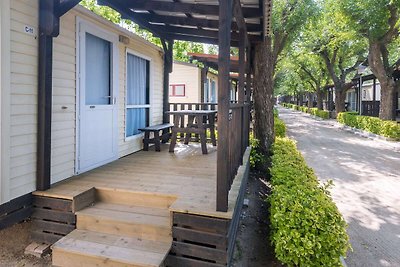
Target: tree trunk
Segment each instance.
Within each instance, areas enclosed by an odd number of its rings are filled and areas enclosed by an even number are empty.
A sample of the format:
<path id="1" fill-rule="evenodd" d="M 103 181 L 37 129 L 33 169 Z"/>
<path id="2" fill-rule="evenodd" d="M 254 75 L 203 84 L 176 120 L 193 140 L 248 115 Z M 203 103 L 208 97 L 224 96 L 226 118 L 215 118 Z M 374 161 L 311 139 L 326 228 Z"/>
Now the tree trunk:
<path id="1" fill-rule="evenodd" d="M 374 74 L 380 82 L 381 88 L 381 96 L 380 107 L 379 118 L 383 120 L 395 120 L 395 100 L 396 84 L 392 77 L 391 68 L 388 74 L 385 68 L 385 64 L 382 58 L 382 50 L 386 48 L 377 43 L 371 42 L 369 48 L 369 57 L 368 55 L 369 64 Z"/>
<path id="2" fill-rule="evenodd" d="M 396 86 L 395 82 L 393 79 L 387 78 L 385 82 L 380 81 L 381 89 L 381 98 L 380 105 L 379 118 L 383 120 L 394 120 L 396 115 L 395 112 L 395 104 Z"/>
<path id="3" fill-rule="evenodd" d="M 345 104 L 346 94 L 346 90 L 335 90 L 335 108 L 336 114 L 340 113 L 345 111 Z"/>
<path id="4" fill-rule="evenodd" d="M 313 108 L 313 93 L 309 92 L 308 95 L 308 108 Z"/>
<path id="5" fill-rule="evenodd" d="M 254 63 L 254 99 L 255 122 L 254 127 L 255 136 L 260 142 L 260 151 L 269 156 L 271 147 L 274 141 L 274 128 L 273 105 L 273 78 L 274 66 L 271 54 L 271 41 L 269 38 L 267 41 L 260 43 L 255 46 Z"/>
<path id="6" fill-rule="evenodd" d="M 321 89 L 322 88 L 317 88 L 316 95 L 317 93 L 317 107 L 320 111 L 321 110 L 323 109 L 323 105 L 324 93 Z"/>

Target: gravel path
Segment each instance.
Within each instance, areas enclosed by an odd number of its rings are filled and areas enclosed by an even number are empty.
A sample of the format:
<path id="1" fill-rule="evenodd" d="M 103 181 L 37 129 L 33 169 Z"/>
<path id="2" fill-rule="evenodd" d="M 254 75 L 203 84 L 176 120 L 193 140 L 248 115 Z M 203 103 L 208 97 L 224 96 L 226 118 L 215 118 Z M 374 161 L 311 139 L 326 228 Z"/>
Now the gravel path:
<path id="1" fill-rule="evenodd" d="M 321 181 L 333 180 L 332 196 L 342 214 L 349 225 L 348 231 L 353 251 L 348 253 L 346 260 L 347 266 L 400 266 L 400 144 L 391 142 L 371 140 L 341 130 L 337 123 L 331 120 L 323 121 L 314 119 L 307 114 L 281 108 L 279 108 L 280 116 L 286 123 L 288 130 L 288 136 L 297 140 L 299 148 L 309 165 L 313 168 Z"/>

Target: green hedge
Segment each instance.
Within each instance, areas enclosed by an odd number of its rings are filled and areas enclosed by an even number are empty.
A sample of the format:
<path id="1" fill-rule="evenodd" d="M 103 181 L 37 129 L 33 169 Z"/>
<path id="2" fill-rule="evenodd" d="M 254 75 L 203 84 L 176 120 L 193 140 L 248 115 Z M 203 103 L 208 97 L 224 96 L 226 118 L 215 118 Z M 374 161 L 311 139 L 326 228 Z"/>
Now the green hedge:
<path id="1" fill-rule="evenodd" d="M 317 108 L 311 108 L 309 113 L 315 116 L 317 116 L 324 119 L 329 119 L 329 111 L 321 110 L 320 110 Z"/>
<path id="2" fill-rule="evenodd" d="M 250 154 L 250 164 L 251 168 L 256 169 L 260 169 L 260 165 L 261 166 L 267 162 L 267 158 L 259 151 L 259 140 L 255 139 L 252 133 L 250 135 L 250 144 L 252 148 Z M 274 109 L 274 126 L 275 136 L 278 137 L 285 137 L 286 135 L 286 126 L 284 122 L 280 119 L 278 117 L 278 110 Z"/>
<path id="3" fill-rule="evenodd" d="M 277 259 L 289 266 L 341 266 L 340 256 L 345 256 L 347 251 L 350 247 L 349 238 L 346 232 L 347 225 L 330 196 L 327 188 L 330 183 L 321 187 L 312 169 L 308 167 L 293 141 L 287 138 L 276 138 L 273 150 L 271 173 L 272 194 L 269 198 L 270 205 L 271 237 Z"/>
<path id="4" fill-rule="evenodd" d="M 397 140 L 400 140 L 400 124 L 394 121 L 385 121 L 380 119 L 376 117 L 365 116 L 361 116 L 354 112 L 343 112 L 338 114 L 337 120 L 341 123 L 352 127 L 360 129 L 379 135 Z"/>
<path id="5" fill-rule="evenodd" d="M 321 110 L 320 110 L 317 108 L 310 108 L 303 106 L 299 106 L 294 104 L 286 103 L 282 103 L 282 106 L 288 108 L 289 108 L 307 113 L 317 116 L 324 119 L 329 119 L 329 111 Z"/>
<path id="6" fill-rule="evenodd" d="M 275 136 L 278 137 L 285 137 L 286 135 L 286 126 L 284 122 L 280 119 L 277 117 L 276 116 L 274 122 Z"/>

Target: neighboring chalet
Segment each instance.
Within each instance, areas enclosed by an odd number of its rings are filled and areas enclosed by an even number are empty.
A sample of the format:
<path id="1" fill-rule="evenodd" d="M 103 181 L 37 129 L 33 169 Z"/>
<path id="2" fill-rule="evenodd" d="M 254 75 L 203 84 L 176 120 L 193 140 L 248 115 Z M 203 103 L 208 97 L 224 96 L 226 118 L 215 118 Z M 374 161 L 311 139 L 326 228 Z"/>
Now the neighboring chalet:
<path id="1" fill-rule="evenodd" d="M 196 64 L 184 62 L 174 61 L 173 66 L 173 70 L 170 75 L 169 82 L 169 103 L 217 103 L 217 94 L 218 76 L 206 68 L 198 67 Z"/>
<path id="2" fill-rule="evenodd" d="M 271 3 L 266 0 L 209 0 L 207 4 L 196 1 L 150 0 L 144 1 L 98 0 L 98 4 L 109 6 L 161 39 L 162 49 L 79 6 L 79 0 L 0 0 L 0 46 L 1 122 L 0 230 L 30 217 L 32 221 L 32 240 L 51 245 L 54 266 L 230 266 L 237 232 L 249 169 L 249 141 L 251 78 L 257 65 L 253 59 L 261 57 L 254 46 L 267 44 L 270 29 Z M 200 103 L 194 103 L 198 113 L 189 105 L 191 125 L 184 124 L 174 116 L 174 126 L 170 125 L 169 75 L 172 71 L 173 40 L 195 41 L 219 45 L 217 95 L 212 110 Z M 171 144 L 175 145 L 179 133 L 186 143 L 175 146 L 161 145 L 161 153 L 154 150 L 143 151 L 143 130 L 153 129 L 155 146 L 158 151 L 160 126 L 171 128 L 173 132 Z M 230 102 L 231 78 L 230 47 L 239 47 L 238 67 L 237 100 Z M 213 145 L 193 143 L 187 131 L 195 131 L 204 141 L 207 129 L 213 129 L 216 109 L 218 113 L 218 141 L 212 135 Z"/>

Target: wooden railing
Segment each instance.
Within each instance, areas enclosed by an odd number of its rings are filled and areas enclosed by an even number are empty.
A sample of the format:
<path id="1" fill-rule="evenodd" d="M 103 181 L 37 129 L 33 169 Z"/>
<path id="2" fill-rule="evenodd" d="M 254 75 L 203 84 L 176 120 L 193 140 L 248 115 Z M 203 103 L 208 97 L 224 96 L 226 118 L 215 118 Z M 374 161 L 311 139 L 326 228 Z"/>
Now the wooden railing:
<path id="1" fill-rule="evenodd" d="M 249 111 L 249 104 L 241 104 L 233 103 L 230 105 L 229 124 L 229 147 L 228 164 L 229 168 L 228 187 L 228 193 L 230 189 L 239 167 L 244 163 L 242 162 L 244 153 L 249 144 L 249 120 L 250 116 Z"/>
<path id="2" fill-rule="evenodd" d="M 250 103 L 240 104 L 236 101 L 232 101 L 230 105 L 229 118 L 229 123 L 228 127 L 229 131 L 228 140 L 228 154 L 226 155 L 226 159 L 229 171 L 226 178 L 227 180 L 227 186 L 226 188 L 228 194 L 239 167 L 242 163 L 244 153 L 249 145 L 249 137 Z M 170 103 L 170 111 L 187 110 L 218 110 L 218 105 L 215 103 Z M 217 133 L 218 131 L 218 119 L 217 121 Z M 186 123 L 185 121 L 180 123 Z"/>

